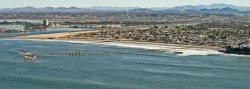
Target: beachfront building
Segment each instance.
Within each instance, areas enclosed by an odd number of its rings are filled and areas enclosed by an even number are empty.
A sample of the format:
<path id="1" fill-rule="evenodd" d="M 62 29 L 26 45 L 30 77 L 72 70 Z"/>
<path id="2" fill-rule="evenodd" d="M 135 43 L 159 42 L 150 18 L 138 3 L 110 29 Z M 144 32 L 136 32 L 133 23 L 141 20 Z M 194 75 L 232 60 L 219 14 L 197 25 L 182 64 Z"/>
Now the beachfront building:
<path id="1" fill-rule="evenodd" d="M 49 24 L 49 23 L 48 19 L 44 19 L 46 20 L 43 20 L 43 24 L 44 26 L 48 26 Z"/>

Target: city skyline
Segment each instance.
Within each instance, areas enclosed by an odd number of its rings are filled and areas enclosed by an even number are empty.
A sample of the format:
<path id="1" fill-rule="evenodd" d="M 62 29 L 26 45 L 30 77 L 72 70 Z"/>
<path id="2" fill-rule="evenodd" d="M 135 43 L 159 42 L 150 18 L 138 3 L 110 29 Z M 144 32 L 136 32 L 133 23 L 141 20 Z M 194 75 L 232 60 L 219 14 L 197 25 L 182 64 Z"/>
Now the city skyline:
<path id="1" fill-rule="evenodd" d="M 250 0 L 249 1 L 243 0 L 229 0 L 231 1 L 225 0 L 180 0 L 182 1 L 171 0 L 165 1 L 167 0 L 153 0 L 155 1 L 149 0 L 136 0 L 138 1 L 132 0 L 118 0 L 114 1 L 110 0 L 76 0 L 72 1 L 68 0 L 41 0 L 37 1 L 31 0 L 0 0 L 0 8 L 7 8 L 24 7 L 28 6 L 37 7 L 70 7 L 74 6 L 75 7 L 92 7 L 97 6 L 120 7 L 143 7 L 147 8 L 154 7 L 172 7 L 186 5 L 208 5 L 218 3 L 230 4 L 238 6 L 243 6 L 250 7 Z"/>

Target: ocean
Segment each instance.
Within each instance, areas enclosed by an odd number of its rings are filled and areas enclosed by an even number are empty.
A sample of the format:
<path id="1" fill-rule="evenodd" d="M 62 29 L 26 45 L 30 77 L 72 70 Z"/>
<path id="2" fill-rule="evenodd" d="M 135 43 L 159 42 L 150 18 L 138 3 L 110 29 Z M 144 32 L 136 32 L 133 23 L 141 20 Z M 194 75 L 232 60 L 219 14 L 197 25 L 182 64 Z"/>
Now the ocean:
<path id="1" fill-rule="evenodd" d="M 29 35 L 42 34 L 46 34 L 57 33 L 68 32 L 81 31 L 88 30 L 92 30 L 88 28 L 47 28 L 46 30 L 38 31 L 22 32 L 5 33 L 0 33 L 0 37 L 11 37 L 23 35 Z M 0 25 L 0 28 L 13 29 L 21 29 L 25 27 L 22 25 Z"/>
<path id="2" fill-rule="evenodd" d="M 0 39 L 0 89 L 249 89 L 250 75 L 250 58 L 243 56 L 223 55 L 225 54 L 217 55 L 188 55 L 182 56 L 171 53 L 164 53 L 156 51 L 155 52 L 145 49 L 130 48 L 126 47 L 112 45 L 85 43 L 76 43 L 59 41 L 46 41 L 24 40 L 10 40 Z M 129 53 L 123 54 L 115 53 L 99 54 L 95 54 L 80 56 L 38 56 L 35 61 L 26 60 L 18 54 L 22 50 L 28 50 L 34 52 L 41 52 L 51 50 L 63 50 L 61 49 L 74 50 L 85 49 L 97 51 L 106 50 L 110 50 L 125 49 L 129 51 L 138 50 L 143 50 L 143 52 L 150 51 L 150 54 L 137 54 Z"/>

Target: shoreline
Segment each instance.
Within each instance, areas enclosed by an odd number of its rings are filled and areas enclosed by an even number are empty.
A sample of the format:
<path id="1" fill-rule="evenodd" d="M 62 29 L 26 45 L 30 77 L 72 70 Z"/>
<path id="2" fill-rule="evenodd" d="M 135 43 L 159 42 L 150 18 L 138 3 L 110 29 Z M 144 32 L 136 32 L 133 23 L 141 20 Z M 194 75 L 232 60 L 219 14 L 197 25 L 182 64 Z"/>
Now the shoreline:
<path id="1" fill-rule="evenodd" d="M 65 42 L 69 43 L 84 44 L 93 44 L 102 45 L 117 46 L 121 47 L 136 48 L 150 50 L 156 50 L 168 53 L 182 52 L 182 54 L 177 54 L 180 56 L 185 56 L 200 55 L 204 56 L 209 55 L 218 55 L 225 54 L 215 50 L 199 48 L 184 48 L 186 47 L 170 44 L 163 44 L 147 43 L 148 44 L 137 42 L 104 42 L 96 40 L 76 40 L 58 39 L 4 39 L 7 40 L 25 40 L 38 41 L 55 42 Z"/>
<path id="2" fill-rule="evenodd" d="M 118 41 L 106 40 L 88 39 L 76 39 L 68 38 L 69 35 L 72 35 L 82 33 L 87 33 L 96 32 L 99 30 L 90 30 L 88 31 L 69 32 L 59 33 L 46 34 L 30 35 L 22 36 L 10 37 L 2 38 L 0 39 L 19 40 L 24 40 L 43 41 L 52 41 L 65 42 L 74 43 L 78 43 L 87 44 L 85 43 L 92 44 L 96 44 L 107 45 L 124 47 L 135 48 L 139 48 L 151 50 L 157 50 L 165 52 L 174 53 L 180 52 L 183 54 L 178 54 L 183 56 L 194 55 L 216 55 L 225 54 L 218 51 L 218 50 L 222 49 L 218 47 L 197 46 L 193 45 L 173 44 L 170 44 L 153 42 L 149 42 L 131 41 Z"/>
<path id="3" fill-rule="evenodd" d="M 85 30 L 87 31 L 82 31 L 68 32 L 57 33 L 43 34 L 29 35 L 20 36 L 10 37 L 3 37 L 4 40 L 4 38 L 13 39 L 47 39 L 51 38 L 56 39 L 66 38 L 71 35 L 82 33 L 90 33 L 99 31 L 97 30 Z"/>
<path id="4" fill-rule="evenodd" d="M 77 34 L 82 33 L 91 33 L 98 32 L 98 30 L 87 30 L 85 31 L 68 32 L 57 33 L 45 34 L 28 35 L 21 36 L 9 37 L 2 37 L 2 39 L 6 39 L 4 38 L 11 39 L 48 39 L 65 40 L 75 40 L 82 41 L 80 40 L 87 41 L 92 41 L 109 42 L 114 42 L 129 43 L 133 43 L 146 44 L 150 44 L 154 43 L 152 44 L 168 45 L 175 45 L 184 47 L 199 48 L 214 49 L 218 49 L 222 47 L 211 46 L 199 45 L 193 45 L 179 44 L 175 44 L 159 42 L 142 41 L 128 40 L 124 39 L 126 40 L 117 40 L 101 39 L 90 39 L 92 38 L 85 39 L 73 38 L 69 38 L 68 36 Z"/>

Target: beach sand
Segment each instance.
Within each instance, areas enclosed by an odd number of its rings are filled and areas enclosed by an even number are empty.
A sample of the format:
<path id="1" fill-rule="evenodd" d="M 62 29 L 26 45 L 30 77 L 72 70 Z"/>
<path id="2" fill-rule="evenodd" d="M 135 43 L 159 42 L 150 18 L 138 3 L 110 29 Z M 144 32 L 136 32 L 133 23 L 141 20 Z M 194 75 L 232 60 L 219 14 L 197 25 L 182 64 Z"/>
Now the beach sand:
<path id="1" fill-rule="evenodd" d="M 64 38 L 68 38 L 68 36 L 77 34 L 82 33 L 86 33 L 99 32 L 96 30 L 92 30 L 90 31 L 86 31 L 72 32 L 57 33 L 48 34 L 44 34 L 32 35 L 19 36 L 15 37 L 10 37 L 8 38 L 19 39 L 57 39 Z"/>
<path id="2" fill-rule="evenodd" d="M 98 32 L 98 30 L 93 30 L 89 31 L 71 32 L 59 33 L 47 34 L 29 35 L 23 36 L 11 37 L 8 39 L 22 39 L 27 40 L 46 41 L 57 41 L 64 42 L 77 43 L 81 43 L 86 44 L 84 43 L 93 44 L 99 44 L 106 45 L 119 46 L 133 48 L 139 48 L 153 50 L 159 50 L 169 52 L 182 52 L 182 54 L 180 54 L 184 56 L 193 55 L 200 55 L 219 54 L 223 54 L 219 52 L 218 51 L 219 47 L 215 47 L 199 46 L 186 45 L 176 44 L 168 44 L 164 43 L 148 42 L 130 41 L 121 41 L 105 40 L 87 39 L 74 39 L 68 38 L 68 36 L 77 34 L 82 33 L 87 33 Z"/>

